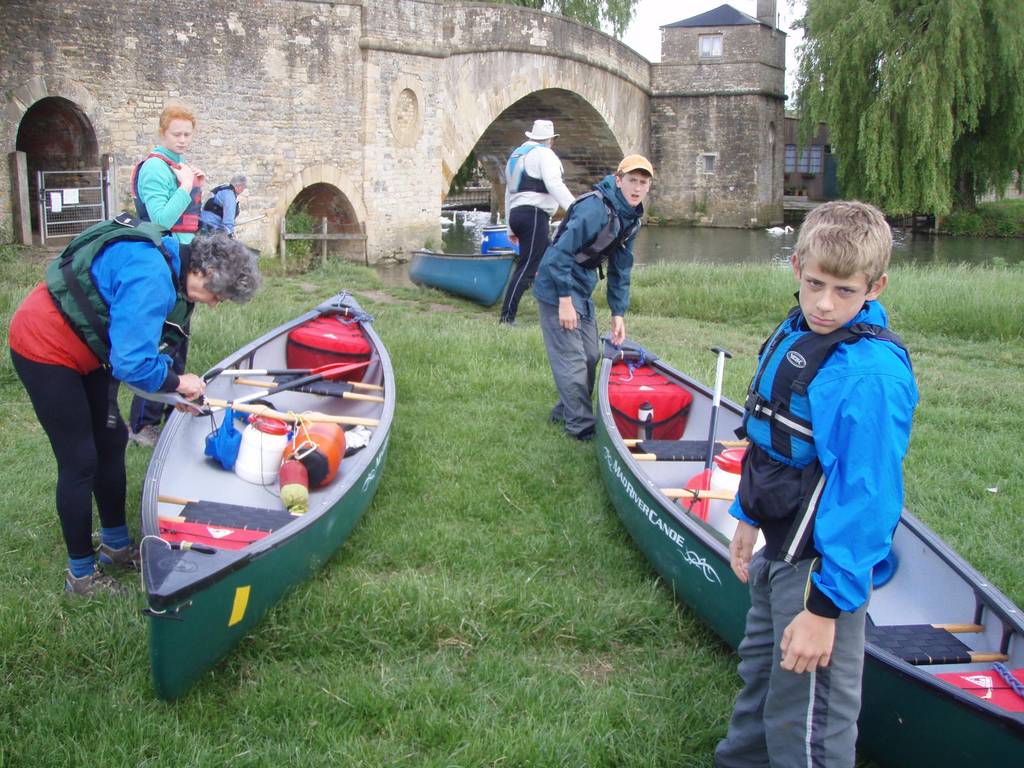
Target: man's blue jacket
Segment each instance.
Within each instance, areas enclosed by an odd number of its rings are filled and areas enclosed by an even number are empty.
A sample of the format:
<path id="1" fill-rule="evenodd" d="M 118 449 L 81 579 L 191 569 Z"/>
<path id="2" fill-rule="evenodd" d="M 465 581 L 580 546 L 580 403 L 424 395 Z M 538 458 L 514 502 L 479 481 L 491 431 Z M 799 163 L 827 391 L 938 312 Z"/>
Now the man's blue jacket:
<path id="1" fill-rule="evenodd" d="M 574 260 L 575 255 L 594 240 L 608 221 L 608 211 L 604 202 L 594 195 L 575 204 L 560 236 L 547 249 L 541 261 L 532 291 L 539 302 L 557 306 L 560 297 L 571 296 L 576 311 L 587 318 L 593 315 L 591 296 L 598 282 L 598 270 L 584 268 Z M 607 276 L 607 300 L 613 316 L 623 316 L 629 308 L 630 275 L 633 264 L 633 235 L 609 255 L 606 266 Z M 610 174 L 594 187 L 611 203 L 624 228 L 631 227 L 643 214 L 643 206 L 631 206 L 617 187 L 614 175 Z"/>

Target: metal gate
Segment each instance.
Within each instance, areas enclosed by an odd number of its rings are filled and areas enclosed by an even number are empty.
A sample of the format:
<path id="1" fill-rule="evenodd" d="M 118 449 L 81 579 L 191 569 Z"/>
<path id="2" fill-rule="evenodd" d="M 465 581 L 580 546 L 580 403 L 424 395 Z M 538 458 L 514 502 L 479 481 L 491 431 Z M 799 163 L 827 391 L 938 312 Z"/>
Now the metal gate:
<path id="1" fill-rule="evenodd" d="M 90 226 L 109 217 L 106 190 L 109 183 L 109 171 L 105 169 L 67 171 L 37 171 L 40 234 L 43 245 L 52 238 L 71 238 Z"/>

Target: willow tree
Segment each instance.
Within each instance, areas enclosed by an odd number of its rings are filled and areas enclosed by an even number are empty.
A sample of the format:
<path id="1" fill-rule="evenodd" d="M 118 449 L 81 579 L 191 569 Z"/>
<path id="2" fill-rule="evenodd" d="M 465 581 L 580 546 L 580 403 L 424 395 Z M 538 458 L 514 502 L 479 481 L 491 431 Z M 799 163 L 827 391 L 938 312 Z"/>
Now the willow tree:
<path id="1" fill-rule="evenodd" d="M 1010 0 L 807 0 L 798 82 L 798 99 L 803 118 L 802 137 L 820 121 L 827 123 L 839 163 L 839 173 L 845 195 L 870 200 L 892 213 L 925 212 L 947 213 L 951 208 L 973 208 L 978 194 L 991 188 L 1003 189 L 1024 164 L 1024 1 Z"/>
<path id="2" fill-rule="evenodd" d="M 615 37 L 622 37 L 633 17 L 634 9 L 640 0 L 491 0 L 495 2 L 532 8 L 562 15 L 579 22 L 600 29 L 610 27 Z"/>

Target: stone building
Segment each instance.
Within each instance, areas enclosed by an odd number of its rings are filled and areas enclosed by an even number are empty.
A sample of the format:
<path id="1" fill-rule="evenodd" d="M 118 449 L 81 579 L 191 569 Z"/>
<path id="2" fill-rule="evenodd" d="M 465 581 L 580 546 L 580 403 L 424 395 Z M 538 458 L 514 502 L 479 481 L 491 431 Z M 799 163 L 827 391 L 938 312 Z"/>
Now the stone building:
<path id="1" fill-rule="evenodd" d="M 662 27 L 662 62 L 652 66 L 651 103 L 651 144 L 660 178 L 656 201 L 658 215 L 671 219 L 694 220 L 706 225 L 742 227 L 765 226 L 782 221 L 783 147 L 781 141 L 784 111 L 785 35 L 775 27 L 775 0 L 757 0 L 757 19 L 742 13 L 729 5 Z"/>
<path id="2" fill-rule="evenodd" d="M 569 189 L 581 194 L 626 153 L 649 153 L 659 173 L 650 208 L 655 214 L 718 226 L 759 226 L 781 221 L 782 155 L 773 138 L 781 124 L 784 36 L 773 28 L 774 2 L 759 2 L 757 20 L 728 7 L 663 28 L 663 63 L 654 64 L 603 32 L 533 9 L 464 0 L 251 0 L 242 7 L 227 0 L 174 0 L 128 4 L 99 0 L 5 0 L 0 37 L 0 146 L 11 171 L 0 175 L 0 242 L 38 240 L 46 219 L 83 220 L 98 214 L 101 197 L 110 201 L 109 215 L 131 204 L 130 170 L 156 143 L 157 116 L 167 100 L 185 101 L 194 107 L 200 121 L 188 160 L 206 171 L 211 187 L 242 171 L 249 177 L 250 198 L 241 218 L 253 220 L 238 235 L 267 253 L 275 252 L 284 215 L 299 205 L 328 220 L 330 233 L 345 235 L 341 254 L 370 262 L 407 256 L 413 249 L 441 241 L 438 214 L 453 177 L 471 151 L 482 160 L 492 181 L 500 185 L 500 167 L 535 117 L 555 120 Z"/>

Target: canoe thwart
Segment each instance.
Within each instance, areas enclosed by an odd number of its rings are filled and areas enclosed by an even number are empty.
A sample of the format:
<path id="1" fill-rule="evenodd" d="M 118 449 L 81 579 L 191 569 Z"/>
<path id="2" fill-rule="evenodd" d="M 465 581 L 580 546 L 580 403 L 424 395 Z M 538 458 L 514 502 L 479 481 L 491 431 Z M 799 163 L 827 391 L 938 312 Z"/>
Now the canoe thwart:
<path id="1" fill-rule="evenodd" d="M 964 664 L 1008 660 L 1005 653 L 974 650 L 941 625 L 922 624 L 918 625 L 898 625 L 878 626 L 869 624 L 866 630 L 866 641 L 913 665 Z M 960 628 L 965 625 L 946 625 Z M 958 629 L 962 632 L 974 631 Z"/>
<path id="2" fill-rule="evenodd" d="M 717 500 L 732 501 L 736 495 L 731 491 L 690 489 L 688 488 L 661 488 L 660 492 L 667 497 L 671 499 L 682 499 L 695 501 L 706 500 Z"/>

